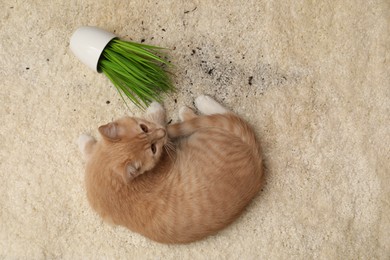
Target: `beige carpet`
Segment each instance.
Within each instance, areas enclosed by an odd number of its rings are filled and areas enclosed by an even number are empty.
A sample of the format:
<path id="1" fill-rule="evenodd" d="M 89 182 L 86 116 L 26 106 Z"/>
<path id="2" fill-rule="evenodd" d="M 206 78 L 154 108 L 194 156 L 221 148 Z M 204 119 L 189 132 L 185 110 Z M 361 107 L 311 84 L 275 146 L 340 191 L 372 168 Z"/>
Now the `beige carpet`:
<path id="1" fill-rule="evenodd" d="M 120 0 L 50 1 L 1 1 L 0 16 L 0 184 L 0 259 L 311 259 L 390 259 L 390 8 L 388 0 L 304 1 L 199 1 L 130 1 Z M 81 25 L 97 25 L 115 33 L 125 39 L 168 47 L 171 59 L 176 66 L 175 83 L 179 91 L 165 100 L 170 119 L 177 120 L 178 107 L 192 102 L 198 94 L 210 94 L 253 124 L 264 147 L 267 183 L 263 190 L 237 222 L 218 234 L 200 242 L 179 246 L 157 244 L 124 229 L 103 224 L 87 205 L 83 180 L 83 162 L 74 142 L 81 133 L 97 134 L 97 127 L 125 114 L 139 115 L 141 111 L 133 106 L 128 110 L 111 84 L 102 74 L 96 74 L 78 61 L 69 50 L 69 39 L 73 31 Z"/>

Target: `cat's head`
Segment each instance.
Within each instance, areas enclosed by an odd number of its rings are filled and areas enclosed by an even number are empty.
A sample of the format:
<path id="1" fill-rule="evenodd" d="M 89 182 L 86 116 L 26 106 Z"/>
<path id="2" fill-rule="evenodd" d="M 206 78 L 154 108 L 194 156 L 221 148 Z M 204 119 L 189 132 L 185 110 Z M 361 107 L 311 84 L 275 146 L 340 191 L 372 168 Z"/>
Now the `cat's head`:
<path id="1" fill-rule="evenodd" d="M 158 162 L 163 151 L 164 147 L 168 140 L 166 129 L 155 123 L 138 118 L 130 117 L 126 117 L 99 127 L 99 131 L 103 138 L 104 146 L 114 165 L 114 171 L 121 175 L 126 183 L 127 183 L 137 176 L 154 168 L 154 167 Z"/>

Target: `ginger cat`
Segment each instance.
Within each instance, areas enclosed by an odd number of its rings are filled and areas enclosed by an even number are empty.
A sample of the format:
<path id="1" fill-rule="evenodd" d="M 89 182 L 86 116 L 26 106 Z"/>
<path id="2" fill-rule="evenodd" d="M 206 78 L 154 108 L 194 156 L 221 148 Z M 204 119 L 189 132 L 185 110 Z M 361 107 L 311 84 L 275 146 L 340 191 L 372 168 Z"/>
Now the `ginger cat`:
<path id="1" fill-rule="evenodd" d="M 196 106 L 203 115 L 198 116 L 190 109 L 185 107 L 180 110 L 179 118 L 182 122 L 166 126 L 164 109 L 157 103 L 152 103 L 147 112 L 148 121 L 143 119 L 126 117 L 98 128 L 103 140 L 97 141 L 86 134 L 79 137 L 79 147 L 87 161 L 85 178 L 88 199 L 92 208 L 107 222 L 124 226 L 153 240 L 163 243 L 187 243 L 201 239 L 220 230 L 236 219 L 261 188 L 263 171 L 260 147 L 250 126 L 237 116 L 208 96 L 200 96 L 195 101 Z"/>

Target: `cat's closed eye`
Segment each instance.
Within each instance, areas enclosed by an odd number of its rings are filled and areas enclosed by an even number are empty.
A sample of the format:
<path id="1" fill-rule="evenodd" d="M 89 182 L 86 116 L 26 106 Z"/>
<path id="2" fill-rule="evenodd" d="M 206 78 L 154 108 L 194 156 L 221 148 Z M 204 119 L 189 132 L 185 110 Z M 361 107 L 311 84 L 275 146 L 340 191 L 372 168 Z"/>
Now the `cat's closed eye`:
<path id="1" fill-rule="evenodd" d="M 148 128 L 145 124 L 140 124 L 140 126 L 141 130 L 145 133 L 148 133 L 149 129 Z"/>
<path id="2" fill-rule="evenodd" d="M 155 143 L 154 145 L 153 143 L 151 146 L 152 153 L 155 154 L 157 150 L 156 147 Z"/>

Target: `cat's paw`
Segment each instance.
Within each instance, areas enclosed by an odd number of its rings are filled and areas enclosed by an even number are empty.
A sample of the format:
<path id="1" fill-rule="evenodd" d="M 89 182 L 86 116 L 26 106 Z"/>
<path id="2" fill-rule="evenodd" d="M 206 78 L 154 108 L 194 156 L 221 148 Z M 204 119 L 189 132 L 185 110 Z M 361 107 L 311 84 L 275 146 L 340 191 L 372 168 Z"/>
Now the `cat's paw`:
<path id="1" fill-rule="evenodd" d="M 147 114 L 151 114 L 164 112 L 164 110 L 163 106 L 159 103 L 155 101 L 153 101 L 149 106 L 146 111 Z"/>
<path id="2" fill-rule="evenodd" d="M 195 104 L 199 111 L 204 114 L 206 115 L 217 114 L 223 114 L 228 112 L 228 110 L 212 98 L 209 96 L 205 95 L 201 95 L 195 99 Z"/>
<path id="3" fill-rule="evenodd" d="M 192 109 L 186 106 L 184 106 L 179 109 L 179 119 L 182 121 L 186 121 L 191 119 L 195 117 L 196 117 L 196 115 Z"/>
<path id="4" fill-rule="evenodd" d="M 160 103 L 153 101 L 149 106 L 146 111 L 146 117 L 150 120 L 161 125 L 164 125 L 165 117 L 165 111 L 163 107 Z"/>
<path id="5" fill-rule="evenodd" d="M 80 151 L 83 155 L 85 157 L 89 154 L 90 150 L 89 152 L 90 149 L 88 149 L 90 146 L 96 142 L 95 138 L 92 137 L 92 136 L 85 134 L 81 134 L 83 135 L 80 135 L 77 141 L 78 146 Z"/>

